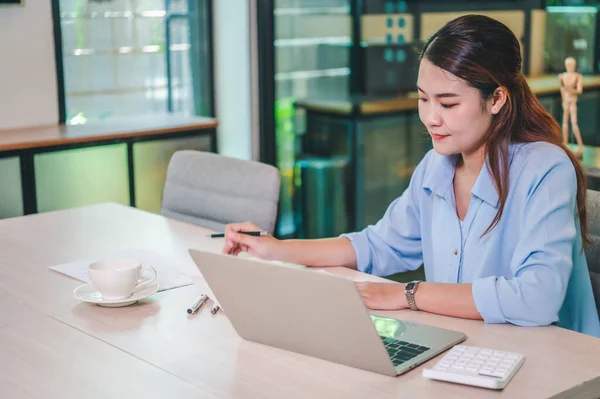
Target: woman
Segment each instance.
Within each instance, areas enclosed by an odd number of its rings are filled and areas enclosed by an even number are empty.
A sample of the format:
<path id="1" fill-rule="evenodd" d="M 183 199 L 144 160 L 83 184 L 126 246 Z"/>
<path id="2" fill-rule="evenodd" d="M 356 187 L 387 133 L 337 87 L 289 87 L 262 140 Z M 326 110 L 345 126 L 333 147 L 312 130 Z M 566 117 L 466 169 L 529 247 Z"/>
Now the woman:
<path id="1" fill-rule="evenodd" d="M 408 189 L 392 203 L 380 221 L 360 232 L 327 239 L 279 241 L 271 236 L 255 237 L 238 233 L 257 228 L 247 223 L 228 225 L 223 253 L 239 254 L 242 250 L 264 259 L 275 259 L 318 267 L 343 266 L 382 276 L 416 269 L 423 263 L 427 282 L 403 284 L 387 283 L 356 283 L 363 300 L 370 309 L 390 310 L 407 308 L 469 319 L 482 319 L 488 323 L 511 323 L 524 326 L 558 325 L 577 331 L 600 337 L 600 326 L 583 249 L 588 237 L 585 202 L 586 186 L 582 167 L 572 153 L 562 144 L 560 127 L 544 109 L 531 91 L 522 73 L 519 41 L 504 24 L 484 16 L 470 15 L 452 20 L 429 39 L 422 49 L 417 86 L 419 94 L 419 116 L 433 140 L 433 147 L 416 168 Z"/>

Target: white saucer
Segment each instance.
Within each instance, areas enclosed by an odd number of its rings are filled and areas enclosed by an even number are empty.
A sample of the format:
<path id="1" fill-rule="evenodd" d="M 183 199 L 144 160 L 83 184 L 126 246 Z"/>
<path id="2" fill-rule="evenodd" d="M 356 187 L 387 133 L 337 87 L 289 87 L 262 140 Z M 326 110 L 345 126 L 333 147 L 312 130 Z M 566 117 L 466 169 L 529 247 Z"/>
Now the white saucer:
<path id="1" fill-rule="evenodd" d="M 130 305 L 135 303 L 139 300 L 154 294 L 159 290 L 159 283 L 150 284 L 141 288 L 137 291 L 134 291 L 130 297 L 128 298 L 116 300 L 108 300 L 103 298 L 92 283 L 87 283 L 75 289 L 73 292 L 74 297 L 85 302 L 97 304 L 97 305 L 107 307 L 121 307 Z"/>

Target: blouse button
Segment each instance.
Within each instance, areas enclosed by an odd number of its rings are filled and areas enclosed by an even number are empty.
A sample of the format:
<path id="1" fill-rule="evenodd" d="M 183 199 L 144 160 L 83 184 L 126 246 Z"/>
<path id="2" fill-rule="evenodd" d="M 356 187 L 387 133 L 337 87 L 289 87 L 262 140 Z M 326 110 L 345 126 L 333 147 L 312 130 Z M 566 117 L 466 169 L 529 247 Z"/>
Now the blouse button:
<path id="1" fill-rule="evenodd" d="M 453 252 L 454 255 L 457 255 L 458 252 L 457 249 L 454 249 Z"/>

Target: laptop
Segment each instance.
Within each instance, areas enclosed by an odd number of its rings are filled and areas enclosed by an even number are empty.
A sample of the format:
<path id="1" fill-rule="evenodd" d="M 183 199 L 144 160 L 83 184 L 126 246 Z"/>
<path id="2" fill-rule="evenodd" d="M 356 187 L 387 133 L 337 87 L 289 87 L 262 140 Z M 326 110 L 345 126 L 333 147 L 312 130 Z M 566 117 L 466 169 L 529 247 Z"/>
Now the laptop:
<path id="1" fill-rule="evenodd" d="M 466 339 L 464 333 L 397 319 L 370 314 L 362 300 L 352 280 L 309 268 L 294 268 L 263 261 L 190 249 L 189 253 L 236 331 L 243 339 L 349 366 L 391 376 L 400 375 Z"/>

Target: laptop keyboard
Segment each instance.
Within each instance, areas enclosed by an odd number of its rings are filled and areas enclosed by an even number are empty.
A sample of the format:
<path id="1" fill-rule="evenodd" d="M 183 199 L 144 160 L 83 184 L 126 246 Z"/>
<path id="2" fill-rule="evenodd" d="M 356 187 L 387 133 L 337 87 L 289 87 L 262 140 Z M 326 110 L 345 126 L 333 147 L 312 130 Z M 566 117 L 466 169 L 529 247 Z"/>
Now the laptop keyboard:
<path id="1" fill-rule="evenodd" d="M 388 337 L 380 336 L 389 355 L 391 359 L 394 366 L 398 366 L 411 359 L 430 349 L 430 348 L 407 342 L 398 340 Z"/>

